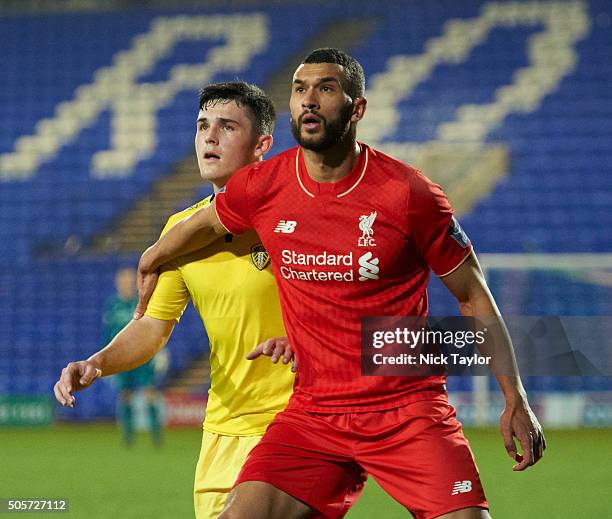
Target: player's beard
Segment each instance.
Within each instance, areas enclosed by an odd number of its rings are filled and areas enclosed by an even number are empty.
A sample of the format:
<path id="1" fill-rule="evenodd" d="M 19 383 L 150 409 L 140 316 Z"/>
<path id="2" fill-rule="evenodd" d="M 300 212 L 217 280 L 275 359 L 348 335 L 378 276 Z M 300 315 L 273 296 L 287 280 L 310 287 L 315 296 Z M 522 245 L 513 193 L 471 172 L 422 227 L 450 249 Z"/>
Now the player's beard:
<path id="1" fill-rule="evenodd" d="M 352 115 L 353 107 L 351 103 L 343 107 L 336 119 L 331 120 L 327 120 L 318 113 L 315 114 L 321 119 L 321 127 L 323 131 L 318 135 L 310 135 L 302 136 L 301 130 L 302 124 L 302 119 L 306 114 L 301 114 L 296 122 L 291 116 L 291 130 L 295 139 L 303 148 L 317 152 L 324 151 L 338 144 L 344 140 L 348 134 L 350 128 L 349 123 Z"/>

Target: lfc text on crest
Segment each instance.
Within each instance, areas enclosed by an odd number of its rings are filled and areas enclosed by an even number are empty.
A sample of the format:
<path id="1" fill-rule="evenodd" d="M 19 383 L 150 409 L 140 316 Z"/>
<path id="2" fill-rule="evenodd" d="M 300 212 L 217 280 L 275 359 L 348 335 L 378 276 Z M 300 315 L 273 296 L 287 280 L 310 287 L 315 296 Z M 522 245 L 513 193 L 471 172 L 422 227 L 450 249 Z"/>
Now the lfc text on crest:
<path id="1" fill-rule="evenodd" d="M 371 212 L 369 216 L 363 215 L 359 216 L 359 228 L 362 232 L 362 236 L 358 240 L 358 246 L 362 247 L 377 246 L 373 237 L 374 232 L 373 227 L 374 222 L 377 216 L 377 212 L 375 211 Z"/>

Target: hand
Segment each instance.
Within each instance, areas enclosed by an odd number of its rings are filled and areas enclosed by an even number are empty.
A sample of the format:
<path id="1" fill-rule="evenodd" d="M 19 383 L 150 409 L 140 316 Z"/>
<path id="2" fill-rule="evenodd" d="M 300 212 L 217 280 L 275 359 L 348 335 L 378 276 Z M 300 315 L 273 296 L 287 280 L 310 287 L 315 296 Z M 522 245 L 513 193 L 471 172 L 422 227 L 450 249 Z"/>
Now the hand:
<path id="1" fill-rule="evenodd" d="M 263 355 L 272 357 L 272 362 L 277 363 L 282 357 L 282 363 L 287 364 L 291 361 L 292 366 L 291 371 L 296 373 L 297 367 L 297 360 L 291 346 L 288 341 L 287 337 L 279 337 L 269 339 L 258 345 L 245 357 L 249 360 L 253 360 Z"/>
<path id="2" fill-rule="evenodd" d="M 159 277 L 157 269 L 153 269 L 149 260 L 152 247 L 149 247 L 143 254 L 140 259 L 137 271 L 138 302 L 133 315 L 133 319 L 137 320 L 144 316 L 150 299 L 157 284 L 158 278 Z"/>
<path id="3" fill-rule="evenodd" d="M 504 440 L 504 444 L 509 456 L 517 462 L 513 467 L 513 471 L 522 471 L 540 460 L 546 447 L 546 441 L 540 424 L 528 404 L 527 399 L 523 396 L 512 403 L 506 402 L 506 406 L 500 418 L 500 429 Z M 514 438 L 517 438 L 523 454 L 518 453 Z"/>
<path id="4" fill-rule="evenodd" d="M 102 376 L 102 371 L 92 361 L 84 360 L 86 361 L 71 362 L 62 370 L 60 378 L 54 387 L 54 393 L 57 400 L 64 406 L 75 407 L 76 401 L 73 393 L 88 387 L 98 378 Z"/>

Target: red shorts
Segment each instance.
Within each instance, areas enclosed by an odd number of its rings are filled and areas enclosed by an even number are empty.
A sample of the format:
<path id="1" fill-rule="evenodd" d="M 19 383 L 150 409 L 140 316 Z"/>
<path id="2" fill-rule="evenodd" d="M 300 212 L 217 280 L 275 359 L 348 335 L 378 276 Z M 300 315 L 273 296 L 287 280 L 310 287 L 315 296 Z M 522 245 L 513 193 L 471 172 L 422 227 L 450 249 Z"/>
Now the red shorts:
<path id="1" fill-rule="evenodd" d="M 343 517 L 360 493 L 365 471 L 374 478 L 387 493 L 405 507 L 418 519 L 431 519 L 449 512 L 469 507 L 488 508 L 473 455 L 452 407 L 444 395 L 428 400 L 418 401 L 399 408 L 382 411 L 335 414 L 314 413 L 295 409 L 288 409 L 277 415 L 260 442 L 250 453 L 236 481 L 236 485 L 246 481 L 261 481 L 269 483 L 319 511 L 323 516 L 333 519 Z"/>

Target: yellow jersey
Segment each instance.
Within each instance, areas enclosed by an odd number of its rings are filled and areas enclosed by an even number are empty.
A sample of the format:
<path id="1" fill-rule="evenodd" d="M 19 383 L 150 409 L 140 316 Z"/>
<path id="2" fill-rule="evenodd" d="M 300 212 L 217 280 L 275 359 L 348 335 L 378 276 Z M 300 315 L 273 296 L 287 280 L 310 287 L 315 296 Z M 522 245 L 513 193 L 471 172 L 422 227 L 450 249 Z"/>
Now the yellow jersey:
<path id="1" fill-rule="evenodd" d="M 269 257 L 256 234 L 252 231 L 239 236 L 226 235 L 204 249 L 177 259 L 163 268 L 146 312 L 147 316 L 163 320 L 179 320 L 191 298 L 208 334 L 210 350 L 211 383 L 203 428 L 212 433 L 236 436 L 261 435 L 279 411 L 283 410 L 292 392 L 294 377 L 288 365 L 274 365 L 267 356 L 252 361 L 246 360 L 245 355 L 258 344 L 269 338 L 285 335 L 276 283 L 269 264 Z M 163 231 L 162 235 L 174 224 L 211 203 L 211 196 L 197 204 L 170 217 Z"/>

